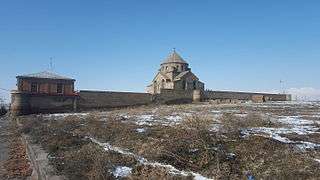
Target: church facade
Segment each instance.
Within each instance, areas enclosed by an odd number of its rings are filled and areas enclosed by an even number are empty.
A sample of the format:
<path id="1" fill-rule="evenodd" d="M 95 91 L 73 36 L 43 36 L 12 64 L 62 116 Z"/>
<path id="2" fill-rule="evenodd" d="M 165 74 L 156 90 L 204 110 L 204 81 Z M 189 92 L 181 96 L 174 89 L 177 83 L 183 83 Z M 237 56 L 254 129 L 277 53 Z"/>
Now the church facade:
<path id="1" fill-rule="evenodd" d="M 196 75 L 192 73 L 188 63 L 174 50 L 173 51 L 163 62 L 160 66 L 160 68 L 149 86 L 147 86 L 147 92 L 151 94 L 160 94 L 162 89 L 177 90 L 183 90 L 188 91 L 195 90 L 199 90 L 203 91 L 204 89 L 204 83 L 202 83 Z"/>

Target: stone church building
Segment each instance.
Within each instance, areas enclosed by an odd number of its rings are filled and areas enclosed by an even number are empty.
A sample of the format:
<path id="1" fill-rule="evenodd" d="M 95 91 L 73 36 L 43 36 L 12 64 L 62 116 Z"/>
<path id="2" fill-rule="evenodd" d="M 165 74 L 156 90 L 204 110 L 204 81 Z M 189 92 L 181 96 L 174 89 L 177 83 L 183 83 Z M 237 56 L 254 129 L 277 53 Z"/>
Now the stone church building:
<path id="1" fill-rule="evenodd" d="M 189 64 L 174 50 L 173 51 L 164 61 L 160 66 L 160 68 L 157 73 L 153 80 L 151 85 L 147 86 L 147 92 L 151 94 L 160 94 L 162 89 L 179 90 L 204 90 L 204 83 L 202 83 L 196 75 L 191 72 L 191 68 L 189 68 Z"/>

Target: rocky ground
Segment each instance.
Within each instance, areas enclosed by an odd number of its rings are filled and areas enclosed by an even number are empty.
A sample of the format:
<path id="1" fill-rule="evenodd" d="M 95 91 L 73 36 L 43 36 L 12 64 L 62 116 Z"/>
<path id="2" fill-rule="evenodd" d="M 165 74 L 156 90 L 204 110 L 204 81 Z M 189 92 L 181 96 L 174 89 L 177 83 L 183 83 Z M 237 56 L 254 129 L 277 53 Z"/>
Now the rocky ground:
<path id="1" fill-rule="evenodd" d="M 31 137 L 35 143 L 40 144 L 49 153 L 48 157 L 58 174 L 62 174 L 71 179 L 244 179 L 253 177 L 265 179 L 317 179 L 320 175 L 320 103 L 314 102 L 288 102 L 229 104 L 213 104 L 207 103 L 165 106 L 147 106 L 107 111 L 97 111 L 80 113 L 64 114 L 35 115 L 20 117 L 19 121 L 23 124 L 20 130 Z"/>

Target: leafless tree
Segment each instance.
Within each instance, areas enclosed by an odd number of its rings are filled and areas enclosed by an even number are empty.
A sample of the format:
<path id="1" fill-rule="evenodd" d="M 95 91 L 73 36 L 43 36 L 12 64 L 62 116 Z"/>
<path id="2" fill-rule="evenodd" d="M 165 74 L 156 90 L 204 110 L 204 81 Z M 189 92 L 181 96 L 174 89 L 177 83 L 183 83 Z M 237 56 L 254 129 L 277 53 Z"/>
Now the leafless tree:
<path id="1" fill-rule="evenodd" d="M 0 116 L 5 115 L 7 113 L 7 109 L 4 101 L 1 97 L 0 100 Z"/>

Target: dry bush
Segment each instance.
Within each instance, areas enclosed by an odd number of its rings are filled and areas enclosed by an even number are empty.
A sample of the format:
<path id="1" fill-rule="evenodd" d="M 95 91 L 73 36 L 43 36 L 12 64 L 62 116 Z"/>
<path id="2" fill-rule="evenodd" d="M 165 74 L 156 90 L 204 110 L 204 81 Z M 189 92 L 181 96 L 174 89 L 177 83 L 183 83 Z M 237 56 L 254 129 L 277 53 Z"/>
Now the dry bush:
<path id="1" fill-rule="evenodd" d="M 172 165 L 180 169 L 196 171 L 208 176 L 221 177 L 229 178 L 238 176 L 235 159 L 229 159 L 221 137 L 210 130 L 213 120 L 213 119 L 206 116 L 196 115 L 186 119 L 179 125 L 172 127 L 154 127 L 153 132 L 150 136 L 154 139 L 150 139 L 144 146 L 145 151 L 141 152 L 145 157 Z"/>
<path id="2" fill-rule="evenodd" d="M 240 167 L 242 171 L 248 171 L 252 174 L 258 179 L 313 179 L 316 177 L 320 177 L 319 167 L 316 162 L 309 158 L 304 154 L 297 152 L 289 145 L 283 144 L 279 142 L 266 138 L 257 136 L 253 136 L 248 139 L 243 139 L 237 142 L 233 146 L 235 152 L 238 156 L 238 160 L 240 161 Z"/>
<path id="3" fill-rule="evenodd" d="M 68 117 L 64 120 L 58 121 L 51 120 L 46 120 L 41 116 L 28 116 L 22 120 L 22 126 L 20 127 L 20 131 L 31 136 L 33 143 L 41 144 L 41 145 L 49 154 L 53 156 L 60 151 L 64 151 L 64 150 L 82 146 L 82 145 L 88 143 L 83 140 L 83 136 L 76 135 L 72 132 L 78 128 L 79 128 L 79 120 L 76 119 L 76 117 Z"/>
<path id="4" fill-rule="evenodd" d="M 213 122 L 214 124 L 214 120 L 212 117 L 204 115 L 196 114 L 191 115 L 193 116 L 186 117 L 178 126 L 177 124 L 177 128 L 186 129 L 191 129 L 198 132 L 209 132 L 212 127 Z"/>
<path id="5" fill-rule="evenodd" d="M 176 180 L 193 180 L 193 176 L 192 175 L 188 176 L 174 175 L 169 173 L 167 168 L 161 167 L 157 167 L 149 165 L 138 165 L 133 168 L 132 175 L 127 179 L 142 180 L 157 179 Z"/>
<path id="6" fill-rule="evenodd" d="M 49 154 L 50 163 L 56 168 L 57 172 L 61 173 L 72 179 L 114 179 L 111 173 L 116 165 L 124 165 L 131 166 L 136 163 L 135 159 L 113 152 L 106 152 L 101 148 L 91 144 L 86 136 L 92 137 L 94 134 L 99 138 L 114 138 L 118 135 L 120 137 L 128 134 L 124 133 L 119 133 L 123 126 L 116 120 L 110 120 L 108 123 L 100 121 L 96 116 L 91 115 L 86 118 L 80 118 L 76 116 L 69 116 L 61 120 L 56 121 L 54 120 L 47 120 L 40 116 L 30 116 L 25 118 L 22 124 L 21 131 L 30 135 L 33 141 L 40 144 Z M 110 127 L 112 130 L 108 131 Z"/>
<path id="7" fill-rule="evenodd" d="M 98 119 L 93 118 L 91 119 L 87 119 L 87 124 L 86 126 L 82 126 L 80 129 L 86 136 L 93 137 L 103 140 L 105 142 L 110 142 L 110 143 L 118 146 L 122 146 L 130 148 L 141 138 L 145 138 L 144 134 L 137 133 L 136 129 L 141 127 L 132 122 L 127 121 L 123 121 L 120 116 L 108 116 L 106 121 L 101 121 Z"/>
<path id="8" fill-rule="evenodd" d="M 101 161 L 103 157 L 102 156 L 103 152 L 98 148 L 97 147 L 90 144 L 82 147 L 81 149 L 74 151 L 65 152 L 65 154 L 64 158 L 59 167 L 58 166 L 59 170 L 60 171 L 70 179 L 106 179 L 112 176 L 108 171 L 111 167 L 108 167 L 109 164 L 108 161 L 102 162 Z"/>
<path id="9" fill-rule="evenodd" d="M 112 173 L 116 166 L 120 165 L 123 166 L 132 166 L 137 163 L 135 159 L 131 157 L 122 155 L 118 153 L 110 151 L 105 151 L 100 147 L 96 145 L 92 144 L 88 144 L 83 146 L 79 149 L 73 150 L 68 151 L 64 153 L 64 157 L 62 162 L 60 161 L 59 167 L 59 171 L 66 175 L 70 179 L 84 179 L 95 180 L 114 179 Z"/>
<path id="10" fill-rule="evenodd" d="M 317 120 L 313 120 L 313 126 L 315 126 L 315 127 L 320 129 L 320 120 L 318 118 Z"/>
<path id="11" fill-rule="evenodd" d="M 257 127 L 274 127 L 278 125 L 274 122 L 273 123 L 269 117 L 265 117 L 260 114 L 256 113 L 249 113 L 247 116 L 243 117 L 238 117 L 230 113 L 225 113 L 218 119 L 220 120 L 223 127 L 223 131 L 227 136 L 235 138 L 240 136 L 241 135 L 241 131 L 248 128 Z"/>
<path id="12" fill-rule="evenodd" d="M 27 134 L 31 133 L 34 129 L 35 128 L 37 128 L 40 124 L 42 120 L 42 119 L 35 116 L 30 115 L 28 118 L 18 118 L 14 119 L 17 120 L 21 121 L 21 126 L 19 128 L 20 132 Z"/>
<path id="13" fill-rule="evenodd" d="M 6 114 L 7 112 L 7 110 L 5 106 L 4 105 L 0 105 L 0 116 L 2 116 Z"/>

